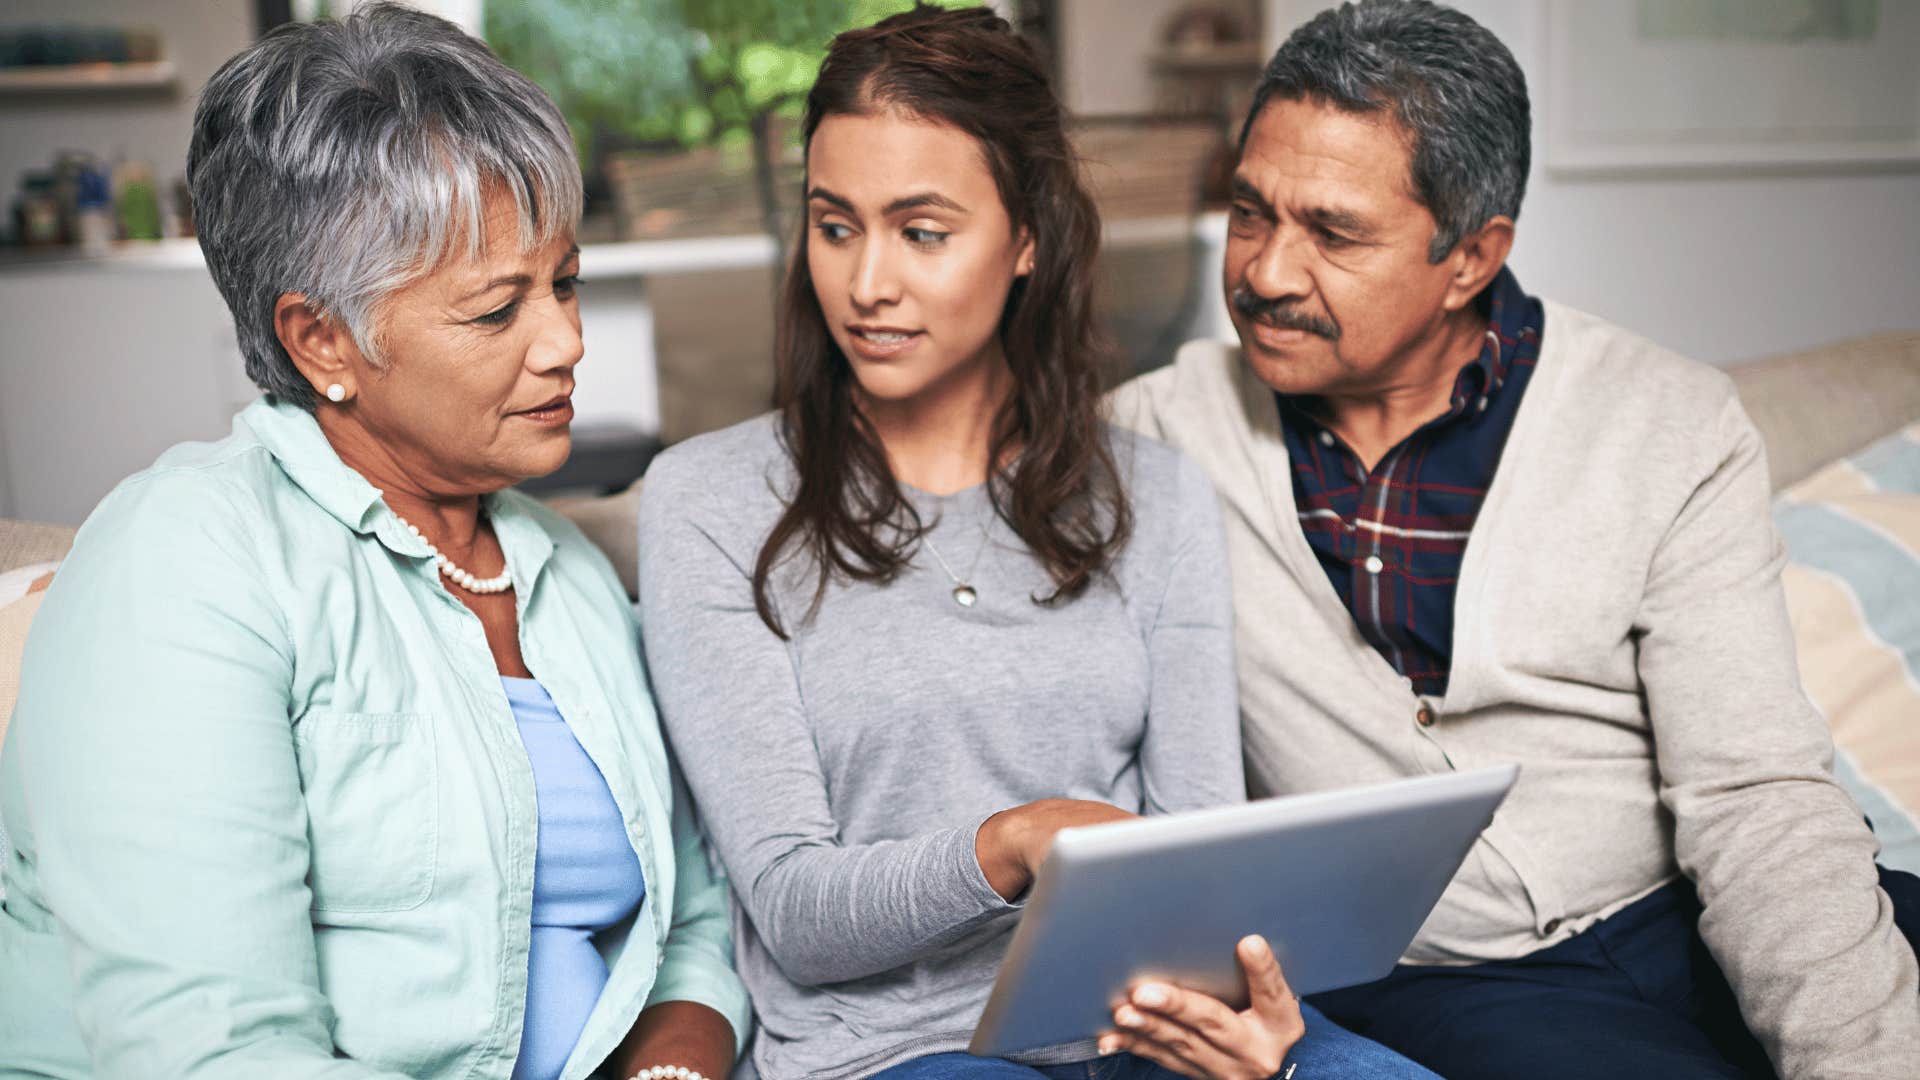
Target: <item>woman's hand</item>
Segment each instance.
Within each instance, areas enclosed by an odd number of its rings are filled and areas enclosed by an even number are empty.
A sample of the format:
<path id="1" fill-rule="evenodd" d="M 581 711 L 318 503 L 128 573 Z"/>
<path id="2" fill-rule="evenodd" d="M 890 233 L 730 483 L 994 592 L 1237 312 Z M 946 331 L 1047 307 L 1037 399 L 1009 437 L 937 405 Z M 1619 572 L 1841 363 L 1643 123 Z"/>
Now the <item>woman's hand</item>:
<path id="1" fill-rule="evenodd" d="M 643 1069 L 660 1065 L 689 1067 L 712 1080 L 725 1080 L 734 1065 L 735 1034 L 729 1021 L 716 1010 L 695 1002 L 671 1001 L 656 1004 L 644 1009 L 630 1033 L 608 1061 L 621 1079 L 633 1076 Z"/>
<path id="2" fill-rule="evenodd" d="M 1306 1033 L 1298 1000 L 1285 981 L 1277 960 L 1264 938 L 1256 935 L 1243 938 L 1235 949 L 1250 989 L 1251 1007 L 1239 1013 L 1208 995 L 1158 982 L 1146 982 L 1133 988 L 1128 1001 L 1114 1008 L 1114 1019 L 1119 1030 L 1102 1034 L 1099 1043 L 1100 1053 L 1130 1052 L 1183 1075 L 1204 1080 L 1266 1080 L 1278 1073 L 1291 1047 Z"/>
<path id="3" fill-rule="evenodd" d="M 990 886 L 1004 899 L 1013 901 L 1030 887 L 1036 872 L 1049 851 L 1054 835 L 1062 829 L 1136 818 L 1134 814 L 1105 803 L 1084 800 L 1046 799 L 1003 810 L 989 818 L 976 833 L 976 858 Z"/>

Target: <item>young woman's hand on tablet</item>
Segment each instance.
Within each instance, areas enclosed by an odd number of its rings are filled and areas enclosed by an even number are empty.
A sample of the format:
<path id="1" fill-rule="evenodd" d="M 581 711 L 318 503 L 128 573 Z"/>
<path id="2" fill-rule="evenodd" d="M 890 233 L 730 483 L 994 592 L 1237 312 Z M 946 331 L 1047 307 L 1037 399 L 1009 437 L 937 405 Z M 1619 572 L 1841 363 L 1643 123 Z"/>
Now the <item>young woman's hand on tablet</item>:
<path id="1" fill-rule="evenodd" d="M 1045 799 L 1004 810 L 987 819 L 976 833 L 976 858 L 988 883 L 1003 898 L 1011 902 L 1026 891 L 1047 855 L 1055 834 L 1062 829 L 1135 818 L 1139 816 L 1105 803 L 1083 800 Z"/>
<path id="2" fill-rule="evenodd" d="M 1240 940 L 1236 955 L 1248 979 L 1251 1005 L 1239 1013 L 1211 996 L 1157 981 L 1134 986 L 1128 1001 L 1114 1008 L 1114 1020 L 1119 1030 L 1102 1034 L 1099 1043 L 1100 1053 L 1130 1052 L 1183 1075 L 1204 1080 L 1265 1080 L 1278 1074 L 1289 1050 L 1305 1033 L 1298 999 L 1291 991 L 1267 942 L 1257 935 Z"/>

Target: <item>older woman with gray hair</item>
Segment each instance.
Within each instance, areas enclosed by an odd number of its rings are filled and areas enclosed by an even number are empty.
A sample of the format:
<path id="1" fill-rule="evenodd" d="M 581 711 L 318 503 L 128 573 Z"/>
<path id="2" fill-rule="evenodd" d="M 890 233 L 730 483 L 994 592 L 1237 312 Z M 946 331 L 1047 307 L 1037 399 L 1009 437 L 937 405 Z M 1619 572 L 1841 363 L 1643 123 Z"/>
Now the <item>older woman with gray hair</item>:
<path id="1" fill-rule="evenodd" d="M 208 266 L 233 312 L 249 373 L 265 392 L 218 443 L 180 445 L 115 490 L 93 514 L 53 584 L 27 649 L 21 696 L 0 768 L 0 818 L 11 845 L 0 876 L 0 1074 L 62 1077 L 525 1078 L 725 1075 L 747 1029 L 747 1000 L 731 968 L 724 891 L 709 870 L 656 726 L 630 609 L 607 561 L 569 524 L 508 487 L 563 464 L 581 339 L 575 298 L 581 182 L 567 129 L 546 95 L 444 20 L 379 6 L 337 22 L 282 28 L 232 59 L 208 83 L 196 114 L 189 169 Z"/>

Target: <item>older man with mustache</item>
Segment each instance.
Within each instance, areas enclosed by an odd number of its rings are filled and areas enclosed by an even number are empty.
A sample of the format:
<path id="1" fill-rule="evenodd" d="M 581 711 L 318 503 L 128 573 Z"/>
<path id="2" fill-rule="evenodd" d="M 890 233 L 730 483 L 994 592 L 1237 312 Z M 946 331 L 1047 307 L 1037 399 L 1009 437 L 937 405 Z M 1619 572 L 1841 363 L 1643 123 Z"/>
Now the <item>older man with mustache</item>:
<path id="1" fill-rule="evenodd" d="M 1390 978 L 1315 1000 L 1328 1015 L 1450 1077 L 1913 1077 L 1920 1068 L 1920 984 L 1912 945 L 1920 881 L 1875 868 L 1875 838 L 1831 773 L 1831 736 L 1798 687 L 1761 443 L 1726 377 L 1583 313 L 1527 295 L 1506 265 L 1529 165 L 1529 107 L 1523 77 L 1506 47 L 1468 17 L 1431 3 L 1368 0 L 1324 13 L 1296 31 L 1268 65 L 1243 132 L 1224 267 L 1240 348 L 1205 342 L 1115 393 L 1115 416 L 1186 451 L 1212 473 L 1225 509 L 1235 584 L 1239 674 L 1249 781 L 1254 794 L 1301 791 L 1509 762 L 1523 765 L 1517 787 Z"/>

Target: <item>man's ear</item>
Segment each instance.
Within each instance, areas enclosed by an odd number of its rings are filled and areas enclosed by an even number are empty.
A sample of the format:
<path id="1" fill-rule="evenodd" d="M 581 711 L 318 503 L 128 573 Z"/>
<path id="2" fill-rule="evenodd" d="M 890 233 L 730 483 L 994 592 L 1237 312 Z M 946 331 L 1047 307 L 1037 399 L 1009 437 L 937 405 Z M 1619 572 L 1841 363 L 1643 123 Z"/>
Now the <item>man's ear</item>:
<path id="1" fill-rule="evenodd" d="M 1515 227 L 1512 218 L 1498 214 L 1472 233 L 1464 235 L 1447 258 L 1452 273 L 1442 307 L 1449 312 L 1462 310 L 1478 296 L 1505 265 L 1514 241 Z"/>
<path id="2" fill-rule="evenodd" d="M 275 303 L 274 320 L 276 335 L 295 367 L 311 386 L 318 397 L 339 401 L 351 396 L 359 389 L 355 383 L 356 361 L 360 359 L 358 348 L 351 335 L 338 321 L 323 314 L 301 293 L 283 293 Z M 338 398 L 328 390 L 339 385 Z"/>

